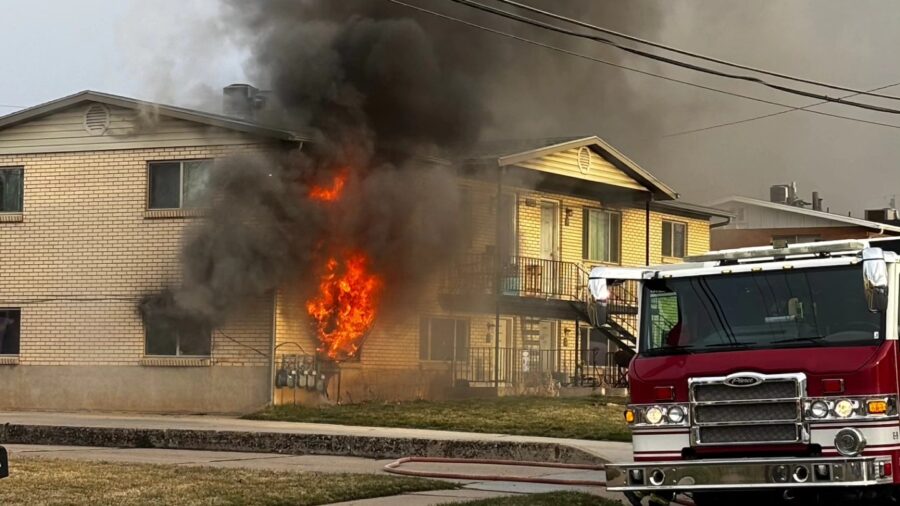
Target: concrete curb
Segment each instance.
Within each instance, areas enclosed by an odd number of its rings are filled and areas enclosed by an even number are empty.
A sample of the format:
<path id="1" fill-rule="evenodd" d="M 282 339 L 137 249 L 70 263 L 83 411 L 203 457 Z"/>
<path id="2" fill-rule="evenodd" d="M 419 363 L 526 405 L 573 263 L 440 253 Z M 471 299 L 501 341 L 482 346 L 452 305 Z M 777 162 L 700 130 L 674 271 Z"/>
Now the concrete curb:
<path id="1" fill-rule="evenodd" d="M 297 455 L 318 455 L 349 456 L 378 459 L 395 458 L 410 456 L 493 459 L 584 464 L 604 464 L 605 460 L 581 449 L 558 443 L 473 440 L 437 440 L 410 438 L 266 432 L 99 427 L 5 424 L 0 427 L 0 444 L 18 444 L 131 448 L 146 448 L 269 453 Z"/>

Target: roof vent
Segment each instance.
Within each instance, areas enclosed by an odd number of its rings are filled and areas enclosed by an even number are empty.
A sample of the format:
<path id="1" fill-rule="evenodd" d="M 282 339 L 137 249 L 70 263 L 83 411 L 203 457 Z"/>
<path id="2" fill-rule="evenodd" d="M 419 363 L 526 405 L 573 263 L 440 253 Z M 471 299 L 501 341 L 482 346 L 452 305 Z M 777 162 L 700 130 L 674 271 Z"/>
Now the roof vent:
<path id="1" fill-rule="evenodd" d="M 93 104 L 85 111 L 83 123 L 85 129 L 90 135 L 97 136 L 103 135 L 108 130 L 110 123 L 110 112 L 106 106 L 102 104 Z"/>
<path id="2" fill-rule="evenodd" d="M 586 174 L 590 171 L 592 163 L 591 151 L 588 147 L 582 146 L 578 151 L 578 166 L 582 173 Z"/>

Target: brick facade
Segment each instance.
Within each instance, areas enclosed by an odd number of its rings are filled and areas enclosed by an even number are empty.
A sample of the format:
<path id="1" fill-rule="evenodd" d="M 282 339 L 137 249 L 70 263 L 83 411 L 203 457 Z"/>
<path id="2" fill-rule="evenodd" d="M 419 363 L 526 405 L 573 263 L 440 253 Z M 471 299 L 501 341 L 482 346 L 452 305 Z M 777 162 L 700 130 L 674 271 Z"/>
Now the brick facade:
<path id="1" fill-rule="evenodd" d="M 21 309 L 21 342 L 17 365 L 0 365 L 0 406 L 33 409 L 124 409 L 128 407 L 159 411 L 239 411 L 266 404 L 272 329 L 272 300 L 262 300 L 212 335 L 212 352 L 208 360 L 147 360 L 144 353 L 144 328 L 136 306 L 141 297 L 178 281 L 180 274 L 179 253 L 184 230 L 198 219 L 180 211 L 168 211 L 169 218 L 152 217 L 147 211 L 147 165 L 149 161 L 215 158 L 262 148 L 258 145 L 116 150 L 0 156 L 0 167 L 24 166 L 24 212 L 0 222 L 0 307 Z M 140 401 L 155 378 L 178 366 L 198 366 L 197 370 L 178 373 L 197 384 L 183 384 L 184 390 L 200 389 L 211 373 L 208 368 L 250 368 L 258 378 L 234 399 L 234 392 L 209 390 L 190 396 L 161 396 L 151 404 Z M 40 366 L 66 367 L 70 377 L 58 371 L 43 378 L 43 395 L 36 400 L 28 392 L 8 391 L 9 385 L 27 382 Z M 70 381 L 89 370 L 100 376 L 116 367 L 108 387 L 85 393 Z M 118 381 L 136 381 L 126 387 Z"/>

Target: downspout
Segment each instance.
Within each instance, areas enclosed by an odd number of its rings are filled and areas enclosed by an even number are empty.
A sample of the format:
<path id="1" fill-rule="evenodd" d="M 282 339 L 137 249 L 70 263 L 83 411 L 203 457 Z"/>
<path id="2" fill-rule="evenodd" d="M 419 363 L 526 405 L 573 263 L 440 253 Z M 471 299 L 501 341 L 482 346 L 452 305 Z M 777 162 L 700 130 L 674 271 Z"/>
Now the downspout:
<path id="1" fill-rule="evenodd" d="M 272 321 L 270 354 L 269 358 L 270 366 L 269 397 L 267 404 L 269 406 L 274 406 L 275 380 L 276 370 L 275 359 L 277 323 L 278 293 L 277 289 L 273 290 L 272 307 Z"/>
<path id="2" fill-rule="evenodd" d="M 501 237 L 503 224 L 501 223 L 502 193 L 503 167 L 498 167 L 496 184 L 497 186 L 495 216 L 495 307 L 495 330 L 494 377 L 495 389 L 499 389 L 500 347 L 499 339 L 500 335 L 501 290 L 502 276 L 501 270 L 502 266 L 500 237 Z"/>
<path id="3" fill-rule="evenodd" d="M 651 265 L 651 253 L 650 238 L 651 234 L 650 232 L 651 214 L 650 207 L 653 200 L 652 194 L 650 194 L 646 202 L 645 209 L 645 265 Z"/>

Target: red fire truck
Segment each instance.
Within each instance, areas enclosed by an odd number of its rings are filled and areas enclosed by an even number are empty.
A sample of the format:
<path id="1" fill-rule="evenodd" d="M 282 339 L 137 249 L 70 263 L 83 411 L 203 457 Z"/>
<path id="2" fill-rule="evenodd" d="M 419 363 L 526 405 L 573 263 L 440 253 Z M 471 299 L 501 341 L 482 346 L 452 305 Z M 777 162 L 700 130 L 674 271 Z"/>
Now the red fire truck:
<path id="1" fill-rule="evenodd" d="M 613 325 L 623 312 L 611 310 L 609 303 L 627 285 L 637 294 L 634 304 L 638 318 L 637 347 L 628 371 L 630 400 L 624 416 L 632 431 L 634 462 L 609 464 L 606 469 L 608 490 L 623 491 L 635 505 L 646 494 L 668 499 L 685 492 L 699 506 L 790 501 L 797 505 L 857 499 L 867 504 L 896 500 L 900 460 L 898 311 L 900 296 L 900 240 L 869 239 L 727 250 L 688 259 L 687 263 L 643 268 L 596 268 L 591 272 L 589 312 L 595 326 Z"/>

